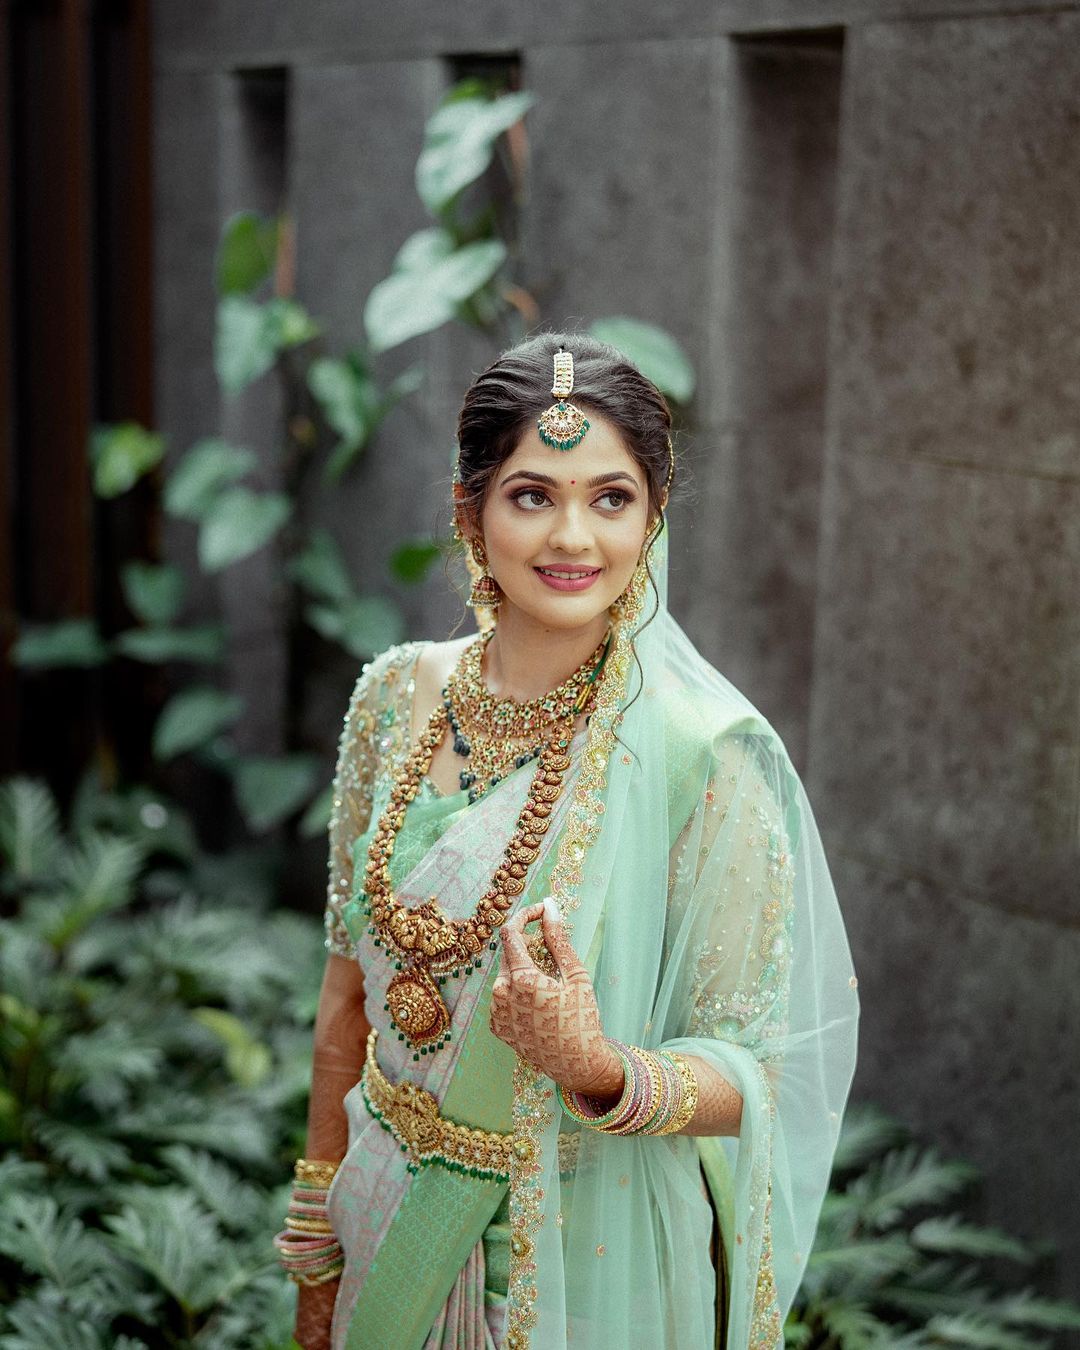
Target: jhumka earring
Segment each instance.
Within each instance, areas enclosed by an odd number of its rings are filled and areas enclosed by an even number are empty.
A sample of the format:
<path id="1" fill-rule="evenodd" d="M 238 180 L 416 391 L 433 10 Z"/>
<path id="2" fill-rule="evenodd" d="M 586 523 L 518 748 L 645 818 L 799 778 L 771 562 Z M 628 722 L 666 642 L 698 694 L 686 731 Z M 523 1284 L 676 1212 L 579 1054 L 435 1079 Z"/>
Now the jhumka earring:
<path id="1" fill-rule="evenodd" d="M 551 393 L 559 400 L 547 409 L 538 419 L 537 426 L 541 440 L 546 444 L 562 451 L 569 450 L 579 443 L 591 425 L 579 408 L 566 400 L 572 391 L 574 379 L 573 356 L 561 346 L 553 356 L 554 368 L 554 379 Z"/>
<path id="2" fill-rule="evenodd" d="M 474 582 L 469 599 L 469 605 L 474 608 L 479 607 L 496 608 L 502 597 L 502 591 L 494 577 L 487 571 L 488 559 L 482 541 L 478 538 L 474 538 L 471 545 L 472 556 L 481 569 L 481 574 Z"/>

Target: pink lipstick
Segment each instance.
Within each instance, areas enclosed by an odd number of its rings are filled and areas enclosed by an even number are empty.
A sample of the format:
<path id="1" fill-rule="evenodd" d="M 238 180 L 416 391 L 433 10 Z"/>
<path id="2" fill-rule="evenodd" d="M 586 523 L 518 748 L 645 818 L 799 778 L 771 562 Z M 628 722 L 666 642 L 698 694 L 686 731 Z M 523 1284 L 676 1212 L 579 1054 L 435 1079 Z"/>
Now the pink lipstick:
<path id="1" fill-rule="evenodd" d="M 595 581 L 603 569 L 595 568 L 566 567 L 548 568 L 535 567 L 534 571 L 542 582 L 553 589 L 570 592 L 576 592 L 588 589 Z"/>

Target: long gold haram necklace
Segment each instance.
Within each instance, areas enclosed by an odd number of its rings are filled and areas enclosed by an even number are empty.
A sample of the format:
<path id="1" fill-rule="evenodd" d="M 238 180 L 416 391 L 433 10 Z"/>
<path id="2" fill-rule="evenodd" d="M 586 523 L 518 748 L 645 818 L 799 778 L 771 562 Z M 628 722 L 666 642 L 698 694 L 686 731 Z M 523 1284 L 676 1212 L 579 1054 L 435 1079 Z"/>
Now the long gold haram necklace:
<path id="1" fill-rule="evenodd" d="M 413 910 L 402 904 L 392 892 L 389 865 L 408 805 L 418 794 L 420 782 L 449 727 L 445 705 L 436 705 L 419 739 L 394 779 L 388 802 L 369 847 L 364 879 L 364 906 L 376 946 L 385 946 L 394 956 L 396 973 L 388 984 L 384 1010 L 390 1013 L 392 1026 L 414 1051 L 413 1058 L 433 1053 L 450 1039 L 450 1014 L 438 987 L 447 977 L 481 965 L 479 954 L 486 942 L 494 950 L 493 934 L 502 925 L 516 897 L 523 893 L 528 867 L 535 860 L 571 761 L 568 753 L 576 717 L 592 703 L 611 640 L 611 632 L 571 679 L 578 679 L 579 691 L 573 702 L 550 721 L 526 801 L 492 882 L 469 919 L 451 919 L 441 910 L 436 894 Z M 474 644 L 470 644 L 459 663 L 458 673 Z"/>

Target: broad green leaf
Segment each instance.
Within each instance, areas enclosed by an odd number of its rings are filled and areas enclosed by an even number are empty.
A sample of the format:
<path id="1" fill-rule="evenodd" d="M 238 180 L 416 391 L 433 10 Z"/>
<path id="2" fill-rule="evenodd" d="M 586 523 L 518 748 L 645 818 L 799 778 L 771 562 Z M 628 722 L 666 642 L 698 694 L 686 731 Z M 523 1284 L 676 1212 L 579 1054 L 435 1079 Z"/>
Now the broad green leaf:
<path id="1" fill-rule="evenodd" d="M 289 559 L 285 566 L 286 574 L 312 596 L 332 602 L 344 602 L 353 598 L 353 586 L 340 548 L 329 531 L 320 526 L 312 530 L 304 549 Z"/>
<path id="2" fill-rule="evenodd" d="M 153 564 L 137 560 L 124 564 L 120 574 L 127 604 L 143 623 L 168 625 L 177 617 L 182 603 L 186 580 L 179 568 L 166 564 Z"/>
<path id="3" fill-rule="evenodd" d="M 597 320 L 590 325 L 589 330 L 593 336 L 614 346 L 666 395 L 680 403 L 686 403 L 691 399 L 695 386 L 695 374 L 691 363 L 681 347 L 671 335 L 654 325 L 624 316 L 616 316 Z"/>
<path id="4" fill-rule="evenodd" d="M 306 839 L 324 835 L 328 829 L 333 807 L 334 785 L 330 782 L 311 802 L 298 823 L 298 833 Z"/>
<path id="5" fill-rule="evenodd" d="M 364 312 L 365 329 L 373 351 L 384 351 L 411 338 L 433 330 L 456 316 L 459 306 L 489 281 L 501 267 L 506 257 L 505 245 L 499 240 L 480 240 L 456 250 L 423 271 L 394 272 L 374 287 L 368 297 Z"/>
<path id="6" fill-rule="evenodd" d="M 386 390 L 379 393 L 379 402 L 369 426 L 365 440 L 354 445 L 345 439 L 340 442 L 327 461 L 324 472 L 325 481 L 336 482 L 362 451 L 378 427 L 397 403 L 417 390 L 423 382 L 423 367 L 414 364 L 396 376 Z"/>
<path id="7" fill-rule="evenodd" d="M 256 466 L 258 460 L 253 452 L 233 445 L 219 438 L 205 438 L 194 445 L 169 474 L 164 491 L 165 510 L 173 516 L 199 522 L 208 512 L 223 489 L 236 482 Z"/>
<path id="8" fill-rule="evenodd" d="M 442 550 L 438 542 L 428 539 L 418 539 L 405 542 L 399 546 L 391 557 L 390 566 L 392 574 L 399 580 L 407 584 L 416 584 L 423 581 L 431 568 L 441 555 Z"/>
<path id="9" fill-rule="evenodd" d="M 193 1009 L 192 1017 L 216 1036 L 225 1047 L 226 1065 L 232 1078 L 244 1089 L 251 1089 L 264 1080 L 272 1067 L 272 1059 L 269 1049 L 253 1035 L 249 1027 L 234 1014 L 219 1008 L 206 1007 Z"/>
<path id="10" fill-rule="evenodd" d="M 109 657 L 109 646 L 97 632 L 93 619 L 77 618 L 46 625 L 23 625 L 10 651 L 11 660 L 14 665 L 24 668 L 79 667 L 94 667 L 103 664 Z"/>
<path id="11" fill-rule="evenodd" d="M 239 759 L 234 767 L 234 783 L 238 805 L 253 833 L 263 833 L 284 821 L 308 799 L 314 786 L 319 766 L 316 756 L 305 754 L 293 754 L 279 757 L 246 757 Z"/>
<path id="12" fill-rule="evenodd" d="M 94 489 L 97 495 L 106 498 L 113 498 L 126 492 L 144 475 L 163 460 L 165 448 L 164 438 L 159 434 L 151 432 L 135 422 L 96 426 L 91 433 L 89 449 L 92 468 Z"/>
<path id="13" fill-rule="evenodd" d="M 286 494 L 273 492 L 257 493 L 245 487 L 233 487 L 222 492 L 207 512 L 200 531 L 198 547 L 200 564 L 207 572 L 214 572 L 253 554 L 266 545 L 290 516 L 293 502 Z"/>
<path id="14" fill-rule="evenodd" d="M 327 422 L 340 438 L 334 452 L 335 459 L 350 461 L 366 445 L 381 416 L 382 402 L 377 384 L 356 353 L 343 360 L 324 358 L 314 361 L 308 370 L 308 386 L 321 408 Z"/>
<path id="15" fill-rule="evenodd" d="M 454 252 L 456 246 L 453 235 L 447 230 L 437 225 L 419 230 L 409 237 L 400 248 L 392 263 L 392 272 L 428 272 L 437 264 Z"/>
<path id="16" fill-rule="evenodd" d="M 319 333 L 318 327 L 298 302 L 279 297 L 260 304 L 244 296 L 232 294 L 222 298 L 218 303 L 214 350 L 215 369 L 222 388 L 229 393 L 237 393 L 269 370 L 280 352 L 310 340 Z"/>
<path id="17" fill-rule="evenodd" d="M 0 783 L 0 853 L 5 869 L 20 884 L 43 877 L 51 871 L 60 853 L 62 841 L 59 813 L 55 799 L 45 781 L 17 776 Z"/>
<path id="18" fill-rule="evenodd" d="M 468 244 L 449 255 L 438 264 L 433 273 L 434 282 L 444 294 L 456 302 L 465 301 L 492 278 L 506 259 L 506 249 L 502 240 L 481 240 Z"/>
<path id="19" fill-rule="evenodd" d="M 455 317 L 458 302 L 440 292 L 431 273 L 394 273 L 375 285 L 366 301 L 363 318 L 369 342 L 375 351 L 384 351 L 413 337 L 435 330 Z"/>
<path id="20" fill-rule="evenodd" d="M 340 605 L 311 605 L 305 609 L 305 618 L 324 638 L 339 642 L 354 656 L 364 660 L 400 640 L 404 630 L 403 618 L 393 602 L 382 597 L 372 596 L 355 599 Z"/>
<path id="21" fill-rule="evenodd" d="M 216 283 L 219 294 L 249 293 L 270 276 L 275 263 L 279 237 L 279 221 L 249 211 L 235 213 L 225 224 L 219 245 L 216 267 Z"/>
<path id="22" fill-rule="evenodd" d="M 417 161 L 415 174 L 417 191 L 426 208 L 435 216 L 443 212 L 462 189 L 482 175 L 491 162 L 497 137 L 520 119 L 536 99 L 531 93 L 519 92 L 503 95 L 491 100 L 480 98 L 453 98 L 441 106 L 428 121 L 425 128 L 424 144 Z"/>
<path id="23" fill-rule="evenodd" d="M 236 721 L 243 711 L 244 701 L 242 697 L 208 686 L 197 686 L 180 691 L 168 702 L 156 722 L 153 733 L 153 751 L 155 759 L 166 760 L 190 750 L 208 741 Z"/>
<path id="24" fill-rule="evenodd" d="M 127 630 L 117 635 L 114 641 L 117 651 L 136 660 L 154 664 L 173 660 L 201 663 L 219 662 L 224 653 L 224 628 L 219 625 L 205 625 L 184 629 L 162 628 L 157 627 Z"/>

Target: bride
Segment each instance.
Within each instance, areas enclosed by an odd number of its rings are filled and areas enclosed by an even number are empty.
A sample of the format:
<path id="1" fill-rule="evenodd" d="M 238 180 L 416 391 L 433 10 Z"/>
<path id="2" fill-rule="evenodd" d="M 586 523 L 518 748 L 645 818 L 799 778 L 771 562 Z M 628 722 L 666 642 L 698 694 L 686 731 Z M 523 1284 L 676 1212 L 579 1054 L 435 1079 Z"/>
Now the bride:
<path id="1" fill-rule="evenodd" d="M 676 469 L 664 396 L 615 349 L 582 334 L 543 333 L 502 354 L 464 394 L 453 488 L 456 531 L 470 561 L 479 633 L 451 641 L 404 642 L 366 665 L 353 690 L 340 739 L 331 825 L 326 968 L 316 1023 L 306 1157 L 297 1160 L 288 1217 L 274 1244 L 300 1292 L 295 1337 L 306 1350 L 573 1350 L 777 1347 L 813 1238 L 855 1064 L 858 996 L 841 915 L 807 797 L 779 737 L 761 713 L 696 651 L 667 609 L 667 504 Z"/>

